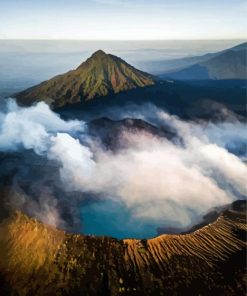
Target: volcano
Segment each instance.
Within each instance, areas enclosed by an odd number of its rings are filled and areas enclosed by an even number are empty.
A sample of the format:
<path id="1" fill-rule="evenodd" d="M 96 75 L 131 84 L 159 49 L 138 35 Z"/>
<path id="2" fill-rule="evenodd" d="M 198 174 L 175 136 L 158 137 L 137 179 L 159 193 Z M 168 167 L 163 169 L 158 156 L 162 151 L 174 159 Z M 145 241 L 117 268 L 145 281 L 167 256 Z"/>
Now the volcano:
<path id="1" fill-rule="evenodd" d="M 133 89 L 154 85 L 155 83 L 155 77 L 139 70 L 130 65 L 120 58 L 110 54 L 106 54 L 104 51 L 100 50 L 96 52 L 76 69 L 55 77 L 38 85 L 23 91 L 15 95 L 16 98 L 19 103 L 25 105 L 30 105 L 35 102 L 40 101 L 44 101 L 53 107 L 60 107 L 71 104 L 91 100 L 95 98 L 115 94 Z"/>
<path id="2" fill-rule="evenodd" d="M 0 222 L 0 252 L 5 255 L 0 257 L 0 284 L 2 295 L 85 295 L 94 296 L 103 295 L 107 296 L 132 295 L 141 296 L 150 295 L 245 295 L 246 219 L 246 201 L 237 201 L 228 209 L 222 212 L 217 220 L 189 234 L 170 235 L 166 234 L 147 240 L 130 239 L 120 240 L 108 237 L 98 237 L 67 233 L 54 227 L 42 223 L 19 212 L 14 213 Z"/>

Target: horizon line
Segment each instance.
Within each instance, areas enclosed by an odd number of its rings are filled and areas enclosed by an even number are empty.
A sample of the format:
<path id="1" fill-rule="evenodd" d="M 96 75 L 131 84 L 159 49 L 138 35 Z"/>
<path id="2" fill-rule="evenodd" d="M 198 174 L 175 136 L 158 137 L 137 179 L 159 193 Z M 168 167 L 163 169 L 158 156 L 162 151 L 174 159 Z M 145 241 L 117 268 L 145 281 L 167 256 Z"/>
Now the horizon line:
<path id="1" fill-rule="evenodd" d="M 209 39 L 211 38 L 203 39 L 177 39 L 179 38 L 173 39 L 75 39 L 63 39 L 57 38 L 59 39 L 53 38 L 0 38 L 0 41 L 83 41 L 92 42 L 103 41 L 112 42 L 117 41 L 115 42 L 128 41 L 134 41 L 138 42 L 149 41 L 160 41 L 158 42 L 167 41 L 236 41 L 245 40 L 247 43 L 247 37 L 243 38 L 215 38 Z"/>

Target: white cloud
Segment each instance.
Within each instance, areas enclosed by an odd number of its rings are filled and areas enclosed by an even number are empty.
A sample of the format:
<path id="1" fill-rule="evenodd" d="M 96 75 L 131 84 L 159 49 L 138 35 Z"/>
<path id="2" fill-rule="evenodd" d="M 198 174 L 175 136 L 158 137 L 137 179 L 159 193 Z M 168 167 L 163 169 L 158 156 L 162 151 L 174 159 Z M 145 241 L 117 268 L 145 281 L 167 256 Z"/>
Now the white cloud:
<path id="1" fill-rule="evenodd" d="M 7 109 L 5 113 L 0 113 L 0 150 L 6 151 L 9 150 L 16 150 L 22 147 L 26 149 L 34 149 L 36 153 L 40 153 L 44 152 L 48 149 L 49 141 L 51 134 L 59 131 L 70 132 L 83 130 L 84 123 L 77 121 L 70 121 L 66 122 L 61 119 L 58 115 L 51 111 L 45 103 L 41 102 L 36 105 L 29 108 L 19 108 L 13 100 L 9 100 L 7 104 Z"/>
<path id="2" fill-rule="evenodd" d="M 131 211 L 133 215 L 140 218 L 159 221 L 166 220 L 179 222 L 184 225 L 189 225 L 194 214 L 202 214 L 212 207 L 228 203 L 245 193 L 245 184 L 247 173 L 247 168 L 240 158 L 227 151 L 225 147 L 229 141 L 234 142 L 235 137 L 239 142 L 239 135 L 235 132 L 243 128 L 240 122 L 228 124 L 228 132 L 223 131 L 226 124 L 211 124 L 207 125 L 185 122 L 155 108 L 150 108 L 148 112 L 153 112 L 159 124 L 169 125 L 174 128 L 183 140 L 184 145 L 175 144 L 163 138 L 159 138 L 145 133 L 135 133 L 123 132 L 120 140 L 125 143 L 124 147 L 114 152 L 105 150 L 93 141 L 89 135 L 83 135 L 89 139 L 86 147 L 75 137 L 75 133 L 83 130 L 84 123 L 77 121 L 63 121 L 42 102 L 35 106 L 30 108 L 9 107 L 8 113 L 1 115 L 2 128 L 0 135 L 1 142 L 0 150 L 17 149 L 20 145 L 27 149 L 33 149 L 38 153 L 42 152 L 50 159 L 58 161 L 60 168 L 60 176 L 66 190 L 71 191 L 75 190 L 94 193 L 103 198 L 121 200 Z M 245 136 L 240 139 L 246 141 Z"/>

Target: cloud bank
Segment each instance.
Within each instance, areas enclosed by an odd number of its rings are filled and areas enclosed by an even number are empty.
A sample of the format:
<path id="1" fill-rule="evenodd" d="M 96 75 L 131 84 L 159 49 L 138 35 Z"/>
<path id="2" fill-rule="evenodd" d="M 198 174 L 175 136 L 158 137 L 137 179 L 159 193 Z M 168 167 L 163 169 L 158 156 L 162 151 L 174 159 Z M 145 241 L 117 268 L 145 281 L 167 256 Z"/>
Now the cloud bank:
<path id="1" fill-rule="evenodd" d="M 60 131 L 72 133 L 83 130 L 83 123 L 75 120 L 66 122 L 61 119 L 54 113 L 53 113 L 45 103 L 41 102 L 35 106 L 28 108 L 21 108 L 12 100 L 8 100 L 7 107 L 5 113 L 0 113 L 0 126 L 1 130 L 0 135 L 0 150 L 2 151 L 17 150 L 21 148 L 29 149 L 33 149 L 36 153 L 40 154 L 47 151 L 49 143 L 49 139 L 53 133 Z"/>
<path id="2" fill-rule="evenodd" d="M 239 145 L 246 146 L 247 140 L 244 131 L 245 127 L 243 123 L 237 121 L 217 123 L 203 123 L 185 122 L 176 117 L 154 107 L 147 109 L 143 113 L 136 116 L 150 121 L 155 118 L 155 124 L 167 126 L 176 131 L 183 140 L 183 144 L 174 143 L 164 138 L 160 138 L 149 133 L 123 131 L 118 140 L 124 142 L 124 146 L 115 151 L 105 149 L 99 140 L 95 140 L 87 131 L 86 124 L 82 121 L 64 121 L 43 103 L 27 108 L 18 107 L 13 101 L 9 101 L 7 111 L 0 114 L 0 151 L 12 151 L 20 149 L 30 149 L 52 161 L 56 162 L 59 167 L 59 176 L 66 192 L 81 192 L 95 195 L 102 199 L 118 200 L 131 210 L 132 214 L 142 220 L 159 221 L 167 221 L 185 226 L 193 222 L 194 217 L 203 214 L 210 208 L 228 203 L 246 195 L 246 182 L 247 170 L 244 160 L 245 156 L 242 150 L 240 154 L 232 152 L 239 151 Z M 54 217 L 49 214 L 47 221 L 54 219 L 59 222 L 59 214 L 55 211 Z M 45 211 L 44 206 L 40 216 L 45 221 Z M 45 199 L 48 208 L 56 208 L 53 202 L 52 207 Z"/>

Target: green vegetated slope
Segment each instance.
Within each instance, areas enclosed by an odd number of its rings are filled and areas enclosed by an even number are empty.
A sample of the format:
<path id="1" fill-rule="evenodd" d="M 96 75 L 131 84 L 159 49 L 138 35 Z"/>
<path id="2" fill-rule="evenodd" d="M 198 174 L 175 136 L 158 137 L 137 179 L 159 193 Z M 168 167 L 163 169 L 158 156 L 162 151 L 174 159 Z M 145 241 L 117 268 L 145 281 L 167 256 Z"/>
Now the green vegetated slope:
<path id="1" fill-rule="evenodd" d="M 69 104 L 81 102 L 95 98 L 110 95 L 136 88 L 153 85 L 155 82 L 154 76 L 138 70 L 119 58 L 113 55 L 107 54 L 101 50 L 96 52 L 76 69 L 55 77 L 38 85 L 24 91 L 16 95 L 17 100 L 24 105 L 29 105 L 37 101 L 44 101 L 55 107 L 60 107 Z"/>

